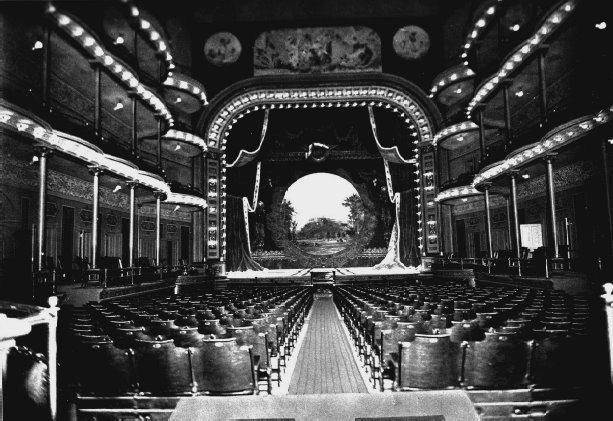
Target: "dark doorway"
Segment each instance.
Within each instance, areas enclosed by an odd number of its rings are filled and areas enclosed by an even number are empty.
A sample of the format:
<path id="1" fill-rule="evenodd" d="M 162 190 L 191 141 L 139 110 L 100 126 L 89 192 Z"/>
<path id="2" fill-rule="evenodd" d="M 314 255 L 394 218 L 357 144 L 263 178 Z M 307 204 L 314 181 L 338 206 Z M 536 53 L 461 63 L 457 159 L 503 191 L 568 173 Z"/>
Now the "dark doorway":
<path id="1" fill-rule="evenodd" d="M 130 255 L 129 248 L 130 226 L 130 221 L 126 218 L 122 218 L 122 263 L 124 267 L 128 266 L 130 262 L 129 259 Z"/>
<path id="2" fill-rule="evenodd" d="M 174 265 L 175 263 L 173 260 L 173 241 L 167 239 L 166 244 L 166 265 Z"/>
<path id="3" fill-rule="evenodd" d="M 481 238 L 480 236 L 481 232 L 474 232 L 473 235 L 474 253 L 474 257 L 481 257 L 481 246 L 480 242 Z"/>
<path id="4" fill-rule="evenodd" d="M 180 259 L 186 261 L 184 262 L 189 262 L 189 258 L 190 232 L 189 227 L 181 226 L 180 247 L 181 247 L 180 252 Z"/>
<path id="5" fill-rule="evenodd" d="M 62 209 L 61 242 L 61 263 L 64 270 L 68 270 L 71 268 L 72 264 L 74 248 L 74 218 L 75 210 L 71 207 L 63 206 Z"/>
<path id="6" fill-rule="evenodd" d="M 466 257 L 466 240 L 465 225 L 464 220 L 456 220 L 457 247 L 458 257 Z"/>

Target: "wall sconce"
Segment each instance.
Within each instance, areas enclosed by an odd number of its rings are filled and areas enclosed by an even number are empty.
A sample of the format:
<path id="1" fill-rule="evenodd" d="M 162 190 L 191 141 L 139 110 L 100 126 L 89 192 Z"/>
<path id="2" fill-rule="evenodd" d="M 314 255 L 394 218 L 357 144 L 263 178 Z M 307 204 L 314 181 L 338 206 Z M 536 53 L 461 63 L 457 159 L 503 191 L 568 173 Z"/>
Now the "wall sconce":
<path id="1" fill-rule="evenodd" d="M 175 100 L 175 103 L 181 103 L 182 101 L 183 100 L 179 97 L 178 96 Z"/>
<path id="2" fill-rule="evenodd" d="M 113 43 L 113 44 L 118 45 L 119 45 L 123 44 L 125 40 L 124 39 L 121 35 L 117 37 Z"/>
<path id="3" fill-rule="evenodd" d="M 180 205 L 176 205 L 173 211 L 175 212 L 179 210 L 181 206 Z"/>
<path id="4" fill-rule="evenodd" d="M 119 185 L 116 185 L 113 191 L 113 193 L 115 193 L 122 189 L 121 185 L 117 184 Z"/>
<path id="5" fill-rule="evenodd" d="M 124 108 L 123 103 L 119 101 L 118 101 L 113 109 L 115 111 L 117 111 Z"/>
<path id="6" fill-rule="evenodd" d="M 175 147 L 174 151 L 177 151 L 181 149 L 181 145 L 177 143 L 177 145 Z"/>
<path id="7" fill-rule="evenodd" d="M 33 52 L 35 50 L 42 49 L 43 47 L 43 45 L 41 41 L 36 41 L 33 46 L 32 48 Z"/>

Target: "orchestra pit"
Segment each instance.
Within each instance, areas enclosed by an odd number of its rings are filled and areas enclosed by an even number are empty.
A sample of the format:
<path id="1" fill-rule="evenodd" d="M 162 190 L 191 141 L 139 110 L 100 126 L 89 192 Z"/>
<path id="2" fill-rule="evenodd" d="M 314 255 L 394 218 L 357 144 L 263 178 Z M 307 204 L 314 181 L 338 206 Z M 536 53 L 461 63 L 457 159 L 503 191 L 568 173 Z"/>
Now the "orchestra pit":
<path id="1" fill-rule="evenodd" d="M 604 3 L 584 0 L 390 0 L 170 2 L 135 0 L 76 1 L 0 1 L 0 420 L 134 421 L 139 420 L 395 420 L 418 421 L 485 420 L 604 420 L 613 418 L 613 206 L 611 198 L 611 150 L 613 142 L 613 34 L 611 13 Z"/>

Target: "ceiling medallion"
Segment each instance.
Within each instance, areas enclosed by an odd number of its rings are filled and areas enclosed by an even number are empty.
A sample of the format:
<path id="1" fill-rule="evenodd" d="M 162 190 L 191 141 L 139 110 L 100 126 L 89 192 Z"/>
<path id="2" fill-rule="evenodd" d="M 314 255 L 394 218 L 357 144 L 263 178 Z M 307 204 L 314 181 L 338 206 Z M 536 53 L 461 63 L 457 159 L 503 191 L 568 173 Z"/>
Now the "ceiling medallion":
<path id="1" fill-rule="evenodd" d="M 227 32 L 218 32 L 209 37 L 205 43 L 204 48 L 204 53 L 208 62 L 219 67 L 230 65 L 235 63 L 238 59 L 241 53 L 242 49 L 241 45 L 238 39 L 234 34 Z"/>
<path id="2" fill-rule="evenodd" d="M 430 39 L 428 33 L 423 29 L 417 26 L 411 25 L 400 28 L 393 37 L 393 47 L 395 52 L 402 58 L 408 60 L 413 60 L 422 58 L 430 49 Z"/>

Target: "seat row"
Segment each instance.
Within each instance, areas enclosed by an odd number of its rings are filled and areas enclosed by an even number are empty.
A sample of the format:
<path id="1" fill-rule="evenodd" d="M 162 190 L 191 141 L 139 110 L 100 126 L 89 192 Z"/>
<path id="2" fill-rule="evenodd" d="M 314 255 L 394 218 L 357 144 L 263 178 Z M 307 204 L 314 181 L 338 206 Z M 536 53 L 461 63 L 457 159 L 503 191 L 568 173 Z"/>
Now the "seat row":
<path id="1" fill-rule="evenodd" d="M 85 395 L 116 396 L 136 393 L 154 396 L 193 394 L 228 394 L 257 393 L 263 384 L 271 394 L 273 375 L 279 383 L 286 356 L 290 355 L 312 300 L 309 287 L 249 291 L 237 290 L 213 294 L 185 296 L 160 296 L 105 303 L 92 303 L 72 311 L 70 317 L 62 323 L 66 340 L 71 344 L 63 355 L 65 373 L 76 386 L 78 392 Z"/>
<path id="2" fill-rule="evenodd" d="M 495 389 L 507 389 L 529 387 L 570 387 L 585 384 L 595 368 L 598 357 L 594 350 L 603 348 L 601 338 L 593 334 L 599 327 L 599 321 L 591 311 L 590 300 L 558 293 L 525 289 L 473 288 L 446 284 L 439 286 L 420 286 L 379 288 L 357 287 L 340 287 L 335 289 L 335 301 L 351 334 L 358 352 L 371 376 L 372 385 L 384 390 L 388 384 L 394 390 L 433 389 L 456 387 Z"/>

